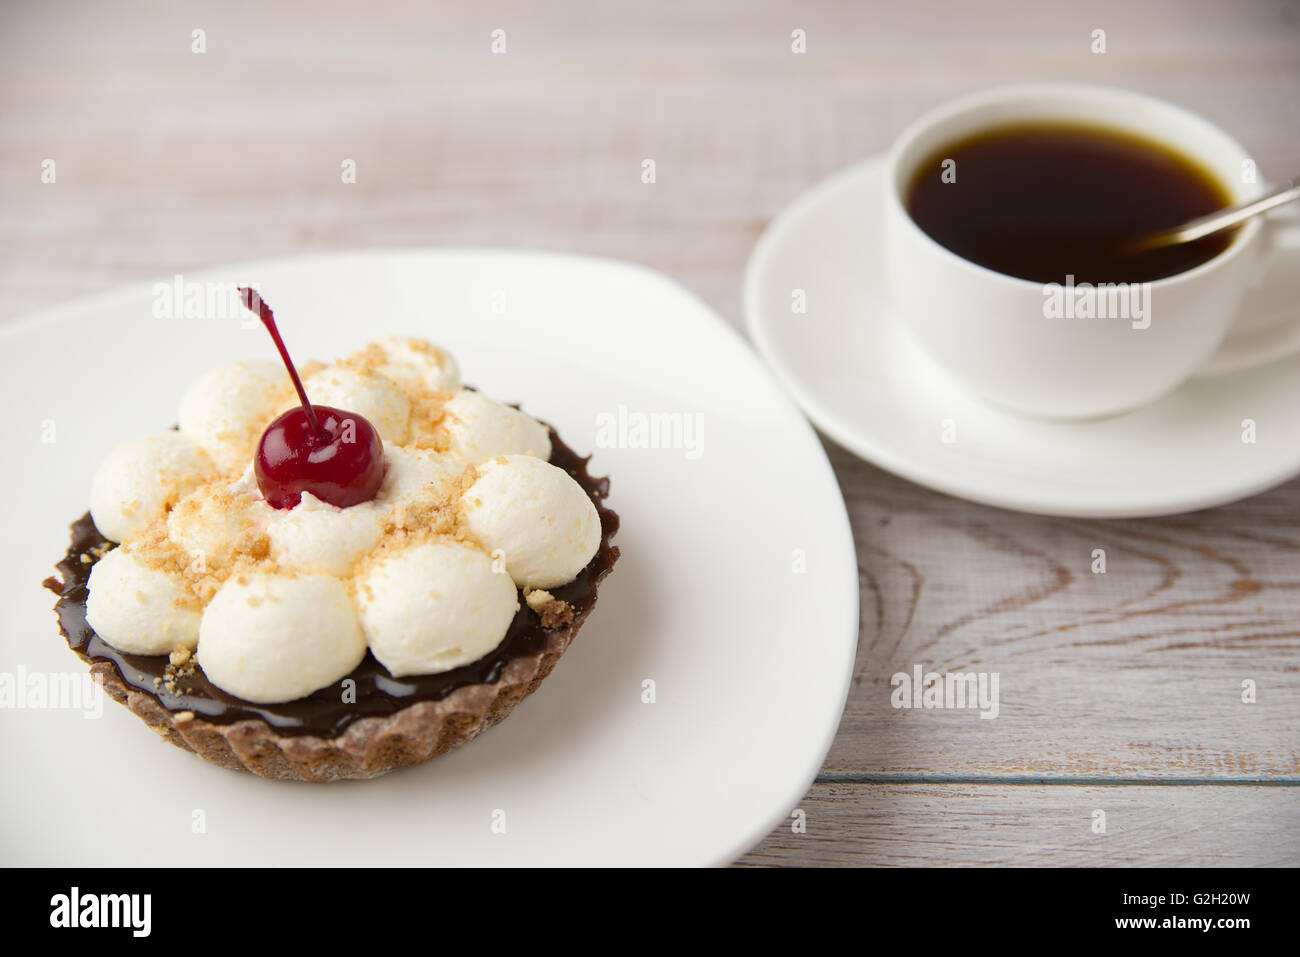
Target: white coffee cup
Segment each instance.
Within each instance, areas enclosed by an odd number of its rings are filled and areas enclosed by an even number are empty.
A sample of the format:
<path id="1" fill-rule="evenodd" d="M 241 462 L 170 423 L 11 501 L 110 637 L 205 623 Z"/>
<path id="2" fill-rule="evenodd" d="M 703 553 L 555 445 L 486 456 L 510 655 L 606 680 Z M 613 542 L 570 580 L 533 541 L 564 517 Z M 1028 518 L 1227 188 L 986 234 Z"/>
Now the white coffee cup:
<path id="1" fill-rule="evenodd" d="M 884 237 L 893 310 L 926 352 L 954 378 L 978 394 L 1016 410 L 1049 417 L 1086 418 L 1126 411 L 1165 394 L 1199 371 L 1210 374 L 1233 371 L 1300 350 L 1300 309 L 1294 306 L 1300 283 L 1278 281 L 1278 269 L 1269 269 L 1300 253 L 1300 220 L 1287 217 L 1256 218 L 1243 226 L 1222 253 L 1188 271 L 1120 292 L 1132 302 L 1126 319 L 1122 301 L 1103 308 L 1109 293 L 1092 293 L 1103 305 L 1091 318 L 1061 318 L 1059 297 L 1087 297 L 1088 290 L 1050 289 L 1041 283 L 1005 275 L 968 261 L 934 241 L 915 223 L 905 208 L 905 193 L 919 164 L 947 144 L 1004 124 L 1041 121 L 1076 122 L 1140 134 L 1194 160 L 1221 181 L 1236 205 L 1262 193 L 1264 185 L 1249 181 L 1250 154 L 1226 133 L 1193 113 L 1144 95 L 1100 86 L 1033 84 L 999 88 L 964 97 L 922 116 L 901 134 L 887 159 L 884 205 Z M 1244 297 L 1256 288 L 1248 309 L 1242 310 Z"/>

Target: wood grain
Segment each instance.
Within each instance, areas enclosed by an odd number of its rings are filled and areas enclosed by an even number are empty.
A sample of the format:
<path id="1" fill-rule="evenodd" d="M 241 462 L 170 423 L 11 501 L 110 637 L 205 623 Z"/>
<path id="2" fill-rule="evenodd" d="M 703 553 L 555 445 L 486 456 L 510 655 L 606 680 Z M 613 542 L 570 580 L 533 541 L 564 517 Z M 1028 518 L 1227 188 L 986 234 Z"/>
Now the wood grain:
<path id="1" fill-rule="evenodd" d="M 1278 840 L 1279 833 L 1300 828 L 1300 805 L 1293 789 L 1276 787 L 1171 786 L 1161 787 L 887 784 L 865 788 L 841 783 L 817 784 L 801 804 L 805 830 L 796 834 L 793 817 L 740 863 L 761 866 L 816 863 L 829 866 L 984 866 L 1171 867 L 1294 866 L 1294 847 Z M 1104 812 L 1104 834 L 1094 831 L 1098 811 Z"/>
<path id="2" fill-rule="evenodd" d="M 781 206 L 826 175 L 881 149 L 920 111 L 972 88 L 1029 79 L 1113 83 L 1171 99 L 1223 125 L 1252 150 L 1265 177 L 1282 178 L 1300 170 L 1300 8 L 1286 0 L 1039 3 L 595 3 L 239 2 L 146 0 L 123 8 L 84 1 L 7 7 L 0 57 L 0 321 L 78 295 L 220 263 L 356 247 L 483 244 L 560 249 L 634 260 L 674 276 L 738 324 L 740 276 L 755 238 Z M 1300 863 L 1294 787 L 1300 783 L 1300 587 L 1300 483 L 1215 511 L 1147 521 L 1083 522 L 1017 515 L 929 493 L 828 446 L 850 511 L 859 557 L 863 618 L 855 680 L 841 729 L 809 799 L 811 830 L 797 839 L 781 827 L 744 860 L 748 863 Z M 894 710 L 889 676 L 915 666 L 1000 673 L 1001 715 L 990 721 L 971 712 Z M 1086 811 L 1103 798 L 1120 811 L 1108 838 L 1090 838 Z M 1106 549 L 1107 574 L 1090 572 L 1092 549 Z M 489 52 L 492 30 L 506 30 L 507 54 Z M 40 182 L 42 160 L 56 160 L 57 184 Z M 1092 30 L 1106 30 L 1107 53 L 1090 53 Z M 793 29 L 806 31 L 808 53 L 790 52 Z M 207 53 L 191 53 L 193 29 L 206 30 Z M 640 182 L 642 160 L 656 160 L 657 182 Z M 357 161 L 357 183 L 341 182 L 343 160 Z M 1241 703 L 1242 681 L 1255 681 L 1258 702 Z"/>
<path id="3" fill-rule="evenodd" d="M 862 774 L 955 774 L 1246 779 L 1300 776 L 1300 625 L 1295 604 L 1300 581 L 1300 532 L 1294 525 L 1296 490 L 1293 485 L 1226 507 L 1187 515 L 1138 521 L 1080 521 L 1026 516 L 916 492 L 911 485 L 877 470 L 859 467 L 848 453 L 833 448 L 832 456 L 851 507 L 863 587 L 862 628 L 854 690 L 826 769 Z M 999 672 L 1001 708 L 996 720 L 981 719 L 976 712 L 899 710 L 891 706 L 890 676 L 919 664 L 933 671 Z M 1094 549 L 1105 549 L 1106 573 L 1092 572 Z M 1243 703 L 1243 681 L 1255 682 L 1256 703 Z"/>

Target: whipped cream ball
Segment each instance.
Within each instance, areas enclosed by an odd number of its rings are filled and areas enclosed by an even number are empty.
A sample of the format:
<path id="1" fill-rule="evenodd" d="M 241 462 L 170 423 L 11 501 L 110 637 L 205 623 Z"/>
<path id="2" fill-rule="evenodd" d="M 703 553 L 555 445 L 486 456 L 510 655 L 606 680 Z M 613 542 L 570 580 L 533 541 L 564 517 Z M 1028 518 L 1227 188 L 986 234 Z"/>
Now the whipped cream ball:
<path id="1" fill-rule="evenodd" d="M 525 454 L 496 457 L 478 466 L 478 478 L 462 496 L 461 505 L 469 532 L 491 553 L 501 553 L 511 578 L 524 588 L 545 588 L 569 582 L 592 560 L 601 541 L 601 523 L 594 504 L 584 491 L 566 472 L 540 459 Z"/>
<path id="2" fill-rule="evenodd" d="M 375 501 L 393 508 L 439 498 L 445 495 L 463 470 L 463 463 L 452 461 L 432 450 L 413 449 L 393 446 L 384 448 L 386 470 L 384 479 Z"/>
<path id="3" fill-rule="evenodd" d="M 231 578 L 219 589 L 206 608 L 199 627 L 197 658 L 207 677 L 222 690 L 257 704 L 293 701 L 342 679 L 364 659 L 367 645 L 346 587 L 339 579 L 329 575 L 300 575 L 292 578 L 262 572 Z"/>
<path id="4" fill-rule="evenodd" d="M 480 659 L 501 642 L 518 608 L 518 591 L 508 574 L 494 570 L 493 561 L 480 551 L 460 543 L 431 543 L 413 546 L 393 555 L 382 556 L 358 577 L 357 593 L 360 621 L 373 655 L 395 676 L 441 672 Z"/>
<path id="5" fill-rule="evenodd" d="M 376 547 L 383 535 L 386 509 L 372 501 L 344 508 L 324 502 L 308 492 L 303 492 L 298 506 L 287 510 L 274 510 L 266 526 L 273 560 L 283 568 L 306 571 L 312 570 L 340 577 L 347 576 L 358 559 Z"/>
<path id="6" fill-rule="evenodd" d="M 168 512 L 166 520 L 167 538 L 182 549 L 196 571 L 220 567 L 230 563 L 241 549 L 248 547 L 251 535 L 263 532 L 275 512 L 258 494 L 255 487 L 250 491 L 242 480 L 228 485 L 206 485 L 186 495 Z"/>
<path id="7" fill-rule="evenodd" d="M 182 397 L 179 412 L 179 428 L 205 450 L 223 473 L 242 470 L 250 460 L 262 431 L 273 416 L 287 385 L 284 367 L 270 360 L 245 360 L 230 363 L 209 371 L 192 382 Z"/>
<path id="8" fill-rule="evenodd" d="M 407 337 L 384 337 L 375 343 L 384 356 L 384 361 L 377 371 L 401 386 L 411 388 L 422 387 L 442 391 L 455 391 L 461 385 L 459 368 L 454 357 L 448 352 L 424 340 Z"/>
<path id="9" fill-rule="evenodd" d="M 547 429 L 525 413 L 471 390 L 461 390 L 444 404 L 443 424 L 450 438 L 450 450 L 470 464 L 476 465 L 496 456 L 523 454 L 549 460 L 551 447 Z"/>
<path id="10" fill-rule="evenodd" d="M 361 416 L 373 425 L 385 445 L 402 445 L 408 440 L 411 414 L 411 403 L 402 389 L 388 378 L 373 371 L 331 366 L 308 375 L 303 383 L 312 404 L 328 406 Z M 280 411 L 286 411 L 299 405 L 296 398 Z"/>
<path id="11" fill-rule="evenodd" d="M 86 603 L 86 622 L 105 642 L 124 652 L 147 655 L 168 654 L 179 645 L 193 650 L 198 641 L 201 615 L 198 601 L 179 575 L 146 565 L 123 548 L 117 548 L 104 555 L 91 569 L 88 584 L 89 593 Z"/>
<path id="12" fill-rule="evenodd" d="M 149 523 L 191 490 L 216 476 L 213 461 L 193 439 L 183 433 L 171 431 L 126 442 L 116 448 L 99 467 L 92 479 L 90 499 L 92 517 L 101 534 L 115 542 L 120 542 Z"/>

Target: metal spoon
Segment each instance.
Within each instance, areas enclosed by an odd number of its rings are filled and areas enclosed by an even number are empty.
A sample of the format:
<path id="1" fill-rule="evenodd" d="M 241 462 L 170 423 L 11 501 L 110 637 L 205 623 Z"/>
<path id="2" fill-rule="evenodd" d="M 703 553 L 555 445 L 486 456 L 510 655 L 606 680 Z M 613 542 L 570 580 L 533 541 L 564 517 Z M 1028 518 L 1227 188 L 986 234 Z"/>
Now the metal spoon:
<path id="1" fill-rule="evenodd" d="M 1194 241 L 1237 225 L 1254 216 L 1300 198 L 1300 176 L 1288 184 L 1243 205 L 1217 211 L 1190 221 L 1182 225 L 1151 234 L 1124 245 L 1123 252 L 1138 253 L 1173 245 Z"/>

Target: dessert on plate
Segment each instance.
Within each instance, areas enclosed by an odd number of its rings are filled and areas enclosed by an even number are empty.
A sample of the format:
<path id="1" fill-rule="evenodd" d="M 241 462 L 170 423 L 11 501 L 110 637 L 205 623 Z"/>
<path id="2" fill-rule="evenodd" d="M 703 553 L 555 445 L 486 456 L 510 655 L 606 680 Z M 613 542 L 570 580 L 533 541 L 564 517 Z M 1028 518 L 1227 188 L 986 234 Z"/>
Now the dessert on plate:
<path id="1" fill-rule="evenodd" d="M 68 553 L 46 585 L 58 594 L 59 629 L 109 693 L 170 742 L 214 763 L 272 778 L 315 782 L 370 777 L 417 764 L 457 747 L 507 716 L 549 673 L 595 605 L 598 584 L 617 560 L 617 515 L 602 505 L 609 488 L 549 427 L 462 384 L 456 362 L 446 351 L 419 339 L 383 338 L 331 364 L 311 363 L 296 371 L 270 311 L 254 290 L 243 289 L 242 300 L 265 324 L 284 362 L 238 361 L 198 377 L 181 398 L 177 428 L 123 443 L 109 455 L 92 478 L 89 513 L 74 523 Z"/>

